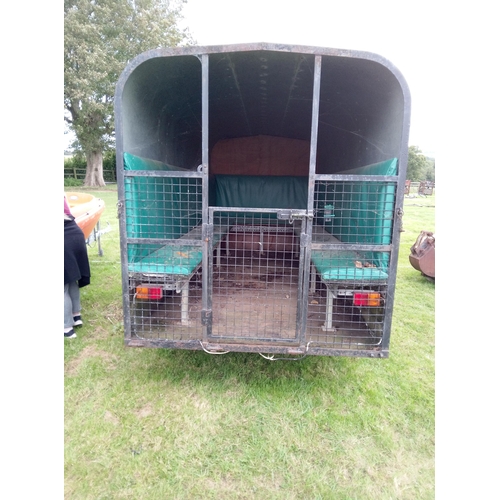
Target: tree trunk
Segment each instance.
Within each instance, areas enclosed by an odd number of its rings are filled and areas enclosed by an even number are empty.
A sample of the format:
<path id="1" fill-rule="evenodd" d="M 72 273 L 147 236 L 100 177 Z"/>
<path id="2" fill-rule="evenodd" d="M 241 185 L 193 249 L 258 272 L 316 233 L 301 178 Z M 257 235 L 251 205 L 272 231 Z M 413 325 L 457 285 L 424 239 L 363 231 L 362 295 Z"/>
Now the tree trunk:
<path id="1" fill-rule="evenodd" d="M 87 164 L 86 175 L 84 183 L 84 186 L 93 187 L 100 187 L 105 186 L 105 182 L 103 176 L 103 158 L 102 151 L 92 151 L 86 154 Z"/>

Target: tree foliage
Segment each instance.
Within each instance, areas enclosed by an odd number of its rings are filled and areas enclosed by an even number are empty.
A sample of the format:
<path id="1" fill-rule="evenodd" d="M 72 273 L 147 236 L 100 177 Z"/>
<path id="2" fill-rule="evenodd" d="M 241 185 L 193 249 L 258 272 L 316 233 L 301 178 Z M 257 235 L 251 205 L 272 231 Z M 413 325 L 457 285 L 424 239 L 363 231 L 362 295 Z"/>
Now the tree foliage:
<path id="1" fill-rule="evenodd" d="M 76 135 L 77 140 L 87 159 L 87 170 L 97 168 L 101 170 L 101 176 L 90 176 L 85 185 L 101 185 L 102 173 L 102 153 L 114 142 L 114 130 L 113 101 L 116 83 L 127 62 L 137 55 L 147 50 L 164 46 L 174 46 L 190 42 L 189 33 L 179 30 L 177 23 L 181 16 L 181 10 L 186 0 L 64 0 L 64 96 L 65 118 Z"/>
<path id="2" fill-rule="evenodd" d="M 433 182 L 435 182 L 435 159 L 431 158 L 427 158 L 427 165 L 425 173 L 425 180 Z"/>
<path id="3" fill-rule="evenodd" d="M 407 175 L 407 179 L 413 181 L 430 180 L 434 180 L 434 162 L 432 159 L 432 164 L 422 152 L 418 146 L 410 146 L 408 152 Z"/>

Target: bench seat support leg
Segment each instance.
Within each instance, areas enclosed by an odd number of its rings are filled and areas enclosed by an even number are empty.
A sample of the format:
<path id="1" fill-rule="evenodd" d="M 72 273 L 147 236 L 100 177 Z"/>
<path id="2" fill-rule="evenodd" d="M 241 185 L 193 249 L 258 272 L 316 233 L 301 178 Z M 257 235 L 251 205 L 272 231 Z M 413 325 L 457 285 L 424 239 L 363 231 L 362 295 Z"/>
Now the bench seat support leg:
<path id="1" fill-rule="evenodd" d="M 312 264 L 311 263 L 310 270 L 311 268 L 310 277 L 310 294 L 314 294 L 316 291 L 316 275 L 317 275 L 315 266 Z"/>
<path id="2" fill-rule="evenodd" d="M 181 325 L 189 325 L 189 281 L 184 284 L 184 285 L 181 289 Z"/>
<path id="3" fill-rule="evenodd" d="M 326 314 L 326 318 L 324 326 L 322 328 L 323 331 L 336 331 L 336 329 L 333 325 L 333 308 L 334 292 L 327 288 Z"/>

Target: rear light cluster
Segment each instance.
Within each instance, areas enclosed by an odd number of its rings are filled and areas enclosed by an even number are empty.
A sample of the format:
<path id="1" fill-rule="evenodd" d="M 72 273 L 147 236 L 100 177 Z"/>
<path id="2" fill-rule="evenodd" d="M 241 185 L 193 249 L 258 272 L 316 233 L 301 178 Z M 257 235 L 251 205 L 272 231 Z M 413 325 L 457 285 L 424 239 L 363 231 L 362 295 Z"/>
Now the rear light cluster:
<path id="1" fill-rule="evenodd" d="M 364 306 L 377 307 L 381 305 L 381 294 L 374 292 L 355 292 L 353 295 L 353 302 L 355 306 Z"/>
<path id="2" fill-rule="evenodd" d="M 379 307 L 381 304 L 381 294 L 376 292 L 355 292 L 353 295 L 353 305 L 358 306 Z M 160 300 L 163 296 L 163 288 L 156 286 L 148 286 L 142 285 L 136 287 L 136 299 L 155 300 Z"/>
<path id="3" fill-rule="evenodd" d="M 156 286 L 148 286 L 142 285 L 136 287 L 136 299 L 158 300 L 163 297 L 163 288 Z"/>

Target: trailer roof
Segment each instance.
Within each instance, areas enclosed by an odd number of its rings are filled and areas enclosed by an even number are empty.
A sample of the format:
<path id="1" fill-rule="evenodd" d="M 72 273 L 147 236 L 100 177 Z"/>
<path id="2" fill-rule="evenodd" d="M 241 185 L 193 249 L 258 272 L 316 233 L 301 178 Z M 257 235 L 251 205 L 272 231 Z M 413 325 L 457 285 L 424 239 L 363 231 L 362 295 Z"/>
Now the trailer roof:
<path id="1" fill-rule="evenodd" d="M 130 62 L 118 82 L 115 106 L 117 122 L 117 149 L 188 168 L 195 168 L 202 160 L 202 129 L 203 83 L 202 60 L 208 61 L 208 148 L 210 152 L 220 140 L 262 135 L 310 141 L 313 122 L 313 92 L 316 65 L 319 57 L 321 64 L 318 127 L 317 172 L 329 173 L 400 156 L 402 144 L 407 143 L 410 102 L 409 92 L 403 77 L 391 63 L 381 56 L 372 53 L 339 49 L 263 43 L 215 46 L 163 48 L 145 52 Z"/>

